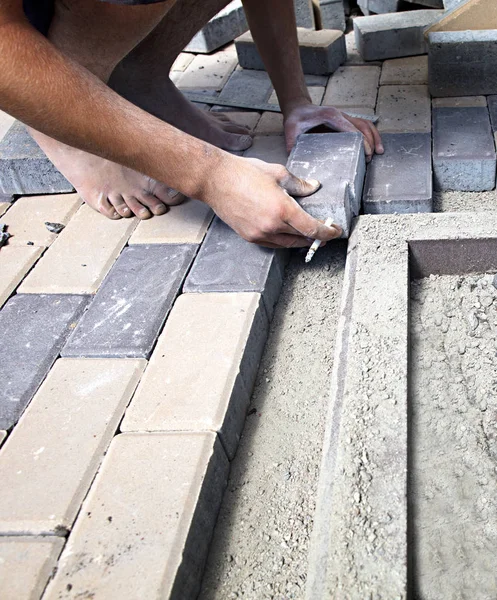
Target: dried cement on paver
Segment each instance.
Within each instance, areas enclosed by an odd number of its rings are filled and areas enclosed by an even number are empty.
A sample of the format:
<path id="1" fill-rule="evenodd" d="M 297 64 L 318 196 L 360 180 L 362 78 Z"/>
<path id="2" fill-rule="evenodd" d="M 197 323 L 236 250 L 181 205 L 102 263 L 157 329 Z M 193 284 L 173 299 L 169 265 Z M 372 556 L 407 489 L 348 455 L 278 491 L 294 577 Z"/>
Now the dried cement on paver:
<path id="1" fill-rule="evenodd" d="M 495 191 L 473 192 L 449 191 L 438 192 L 434 193 L 434 212 L 474 212 L 497 211 L 497 192 Z"/>
<path id="2" fill-rule="evenodd" d="M 420 600 L 445 600 L 451 598 L 470 598 L 474 600 L 494 600 L 497 588 L 497 406 L 497 290 L 493 284 L 494 274 L 468 276 L 435 276 L 413 283 L 411 287 L 411 342 L 410 387 L 411 425 L 411 460 L 410 477 L 412 530 L 414 541 L 410 548 L 414 555 L 413 569 L 416 595 Z"/>
<path id="3" fill-rule="evenodd" d="M 199 600 L 215 600 L 236 598 L 292 600 L 304 598 L 308 561 L 309 541 L 312 529 L 326 415 L 329 401 L 329 389 L 345 261 L 345 243 L 332 242 L 317 253 L 309 265 L 304 265 L 304 253 L 296 252 L 290 262 L 261 365 L 242 439 L 232 466 L 227 489 L 221 510 Z"/>

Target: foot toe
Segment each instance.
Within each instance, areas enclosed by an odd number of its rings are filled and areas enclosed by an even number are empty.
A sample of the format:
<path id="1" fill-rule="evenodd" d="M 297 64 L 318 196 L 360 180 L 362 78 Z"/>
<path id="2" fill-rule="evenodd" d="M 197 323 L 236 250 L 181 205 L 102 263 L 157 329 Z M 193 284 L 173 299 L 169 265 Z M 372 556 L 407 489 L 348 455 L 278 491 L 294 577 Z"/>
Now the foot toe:
<path id="1" fill-rule="evenodd" d="M 131 210 L 126 203 L 124 199 L 121 195 L 110 195 L 109 198 L 110 203 L 114 206 L 115 210 L 120 216 L 125 218 L 129 218 L 133 216 L 133 214 Z"/>
<path id="2" fill-rule="evenodd" d="M 152 214 L 151 213 L 146 206 L 135 197 L 133 196 L 124 196 L 124 199 L 127 205 L 131 210 L 137 218 L 144 220 L 151 218 Z"/>
<path id="3" fill-rule="evenodd" d="M 104 193 L 100 193 L 96 199 L 89 197 L 84 194 L 80 194 L 84 201 L 90 206 L 108 218 L 114 220 L 120 219 L 121 215 L 116 211 L 114 206 L 111 203 L 108 198 Z"/>
<path id="4" fill-rule="evenodd" d="M 222 140 L 221 148 L 231 151 L 242 151 L 248 149 L 252 144 L 252 136 L 245 134 L 246 135 L 241 135 L 230 133 L 225 133 Z"/>

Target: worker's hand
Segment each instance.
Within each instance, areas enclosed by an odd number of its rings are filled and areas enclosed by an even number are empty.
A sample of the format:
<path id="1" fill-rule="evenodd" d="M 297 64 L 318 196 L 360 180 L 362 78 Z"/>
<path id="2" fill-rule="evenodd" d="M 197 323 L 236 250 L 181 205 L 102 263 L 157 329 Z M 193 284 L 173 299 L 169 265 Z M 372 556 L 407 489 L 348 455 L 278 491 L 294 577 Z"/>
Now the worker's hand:
<path id="1" fill-rule="evenodd" d="M 380 135 L 374 124 L 367 120 L 350 117 L 338 109 L 333 107 L 323 106 L 318 106 L 307 104 L 297 106 L 288 112 L 285 116 L 285 120 L 284 124 L 287 147 L 288 152 L 292 149 L 296 142 L 298 136 L 318 126 L 323 125 L 335 131 L 342 132 L 359 132 L 363 134 L 365 147 L 366 159 L 369 163 L 374 153 L 382 154 L 384 151 Z"/>
<path id="2" fill-rule="evenodd" d="M 341 229 L 336 224 L 328 227 L 305 212 L 291 196 L 309 196 L 321 186 L 316 180 L 307 181 L 293 176 L 284 166 L 266 163 L 257 159 L 242 158 L 223 153 L 220 163 L 213 169 L 212 176 L 201 192 L 201 199 L 214 209 L 217 215 L 241 236 L 248 241 L 272 248 L 283 247 L 309 247 L 315 239 L 327 241 L 341 236 Z"/>

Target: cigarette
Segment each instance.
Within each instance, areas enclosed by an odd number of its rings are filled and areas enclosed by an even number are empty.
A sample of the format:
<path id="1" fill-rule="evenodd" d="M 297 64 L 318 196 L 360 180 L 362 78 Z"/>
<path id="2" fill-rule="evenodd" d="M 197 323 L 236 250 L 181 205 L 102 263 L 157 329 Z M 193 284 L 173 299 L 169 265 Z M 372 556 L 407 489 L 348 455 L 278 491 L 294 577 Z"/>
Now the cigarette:
<path id="1" fill-rule="evenodd" d="M 309 263 L 320 246 L 322 242 L 319 240 L 315 240 L 309 249 L 309 250 L 305 258 L 305 263 Z M 333 219 L 332 217 L 328 217 L 325 222 L 325 225 L 329 227 L 333 224 Z"/>

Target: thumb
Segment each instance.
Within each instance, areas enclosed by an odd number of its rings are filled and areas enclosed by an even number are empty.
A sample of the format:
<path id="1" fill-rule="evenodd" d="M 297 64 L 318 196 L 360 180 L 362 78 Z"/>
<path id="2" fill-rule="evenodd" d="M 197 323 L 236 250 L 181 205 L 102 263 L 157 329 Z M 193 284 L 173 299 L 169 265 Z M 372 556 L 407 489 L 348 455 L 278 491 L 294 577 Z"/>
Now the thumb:
<path id="1" fill-rule="evenodd" d="M 317 239 L 323 241 L 328 241 L 340 237 L 342 230 L 339 225 L 335 224 L 328 226 L 314 218 L 302 209 L 294 199 L 292 206 L 287 215 L 286 223 L 303 236 L 313 240 Z"/>
<path id="2" fill-rule="evenodd" d="M 300 197 L 308 196 L 316 192 L 321 186 L 320 182 L 315 179 L 310 179 L 308 180 L 298 177 L 287 171 L 285 177 L 279 181 L 279 185 L 290 195 Z"/>

